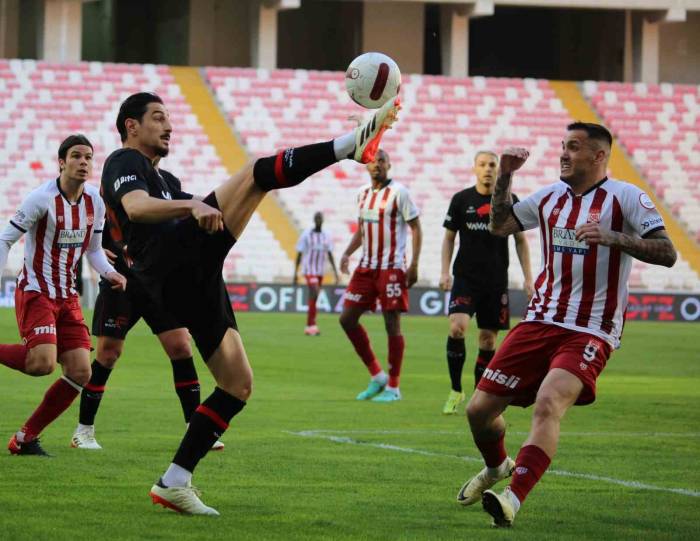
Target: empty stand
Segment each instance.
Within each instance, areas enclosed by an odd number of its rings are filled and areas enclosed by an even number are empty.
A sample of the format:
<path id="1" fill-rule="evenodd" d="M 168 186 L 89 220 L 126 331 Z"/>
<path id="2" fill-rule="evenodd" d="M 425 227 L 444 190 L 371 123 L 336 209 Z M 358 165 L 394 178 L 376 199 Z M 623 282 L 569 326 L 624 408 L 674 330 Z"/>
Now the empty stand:
<path id="1" fill-rule="evenodd" d="M 184 191 L 205 195 L 228 177 L 227 173 L 202 127 L 191 111 L 167 66 L 96 63 L 54 64 L 31 60 L 0 60 L 0 189 L 0 217 L 5 221 L 17 207 L 28 191 L 40 183 L 58 175 L 56 152 L 61 140 L 71 133 L 85 133 L 95 146 L 95 166 L 92 182 L 98 184 L 103 161 L 109 153 L 121 145 L 114 124 L 119 105 L 126 96 L 139 91 L 154 91 L 163 98 L 171 114 L 173 124 L 172 153 L 160 165 L 182 179 Z M 236 257 L 230 256 L 226 263 L 226 278 L 256 275 L 260 281 L 277 278 L 275 267 L 260 264 L 258 271 L 252 272 L 249 263 L 238 270 L 239 261 L 255 261 L 261 250 L 267 254 L 266 262 L 289 267 L 291 262 L 272 240 L 271 233 L 260 235 L 260 245 L 241 243 Z M 16 271 L 21 267 L 22 249 L 16 248 L 11 251 L 8 271 Z M 256 229 L 265 229 L 265 223 L 255 219 Z"/>
<path id="2" fill-rule="evenodd" d="M 434 76 L 405 75 L 402 88 L 403 109 L 396 129 L 385 137 L 384 147 L 393 159 L 392 177 L 408 186 L 421 210 L 425 237 L 420 273 L 422 281 L 435 286 L 439 280 L 441 243 L 443 235 L 442 221 L 451 197 L 456 191 L 473 184 L 471 169 L 474 154 L 480 149 L 503 150 L 506 146 L 521 145 L 530 149 L 531 157 L 515 180 L 514 192 L 523 197 L 558 178 L 560 145 L 565 126 L 571 119 L 546 80 L 477 78 L 462 79 Z M 346 117 L 365 113 L 347 97 L 341 73 L 298 70 L 268 70 L 239 68 L 206 68 L 205 73 L 220 103 L 243 142 L 253 155 L 267 154 L 283 147 L 330 139 L 351 129 L 355 124 Z M 343 161 L 298 188 L 279 191 L 280 200 L 300 228 L 310 226 L 314 210 L 323 210 L 339 256 L 348 241 L 356 221 L 355 198 L 358 189 L 369 181 L 363 167 L 351 161 Z M 636 262 L 632 278 L 635 287 L 682 289 L 697 287 L 697 275 L 682 262 L 672 272 Z M 511 242 L 510 286 L 520 287 L 523 280 L 514 246 Z M 528 232 L 535 273 L 539 265 L 539 241 L 536 232 Z"/>

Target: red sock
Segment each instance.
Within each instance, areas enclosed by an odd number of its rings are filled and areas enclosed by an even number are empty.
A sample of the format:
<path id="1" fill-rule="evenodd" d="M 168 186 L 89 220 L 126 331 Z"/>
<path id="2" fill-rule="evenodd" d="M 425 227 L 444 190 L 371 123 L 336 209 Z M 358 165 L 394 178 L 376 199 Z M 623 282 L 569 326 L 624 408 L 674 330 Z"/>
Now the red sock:
<path id="1" fill-rule="evenodd" d="M 506 458 L 507 454 L 504 443 L 505 435 L 505 431 L 498 440 L 492 441 L 475 441 L 475 443 L 485 461 L 487 467 L 491 468 L 495 468 L 501 465 Z"/>
<path id="2" fill-rule="evenodd" d="M 23 372 L 25 372 L 26 359 L 28 351 L 26 346 L 22 344 L 11 344 L 7 345 L 3 344 L 0 347 L 0 363 L 10 368 Z"/>
<path id="3" fill-rule="evenodd" d="M 41 403 L 24 425 L 21 430 L 25 435 L 25 441 L 30 441 L 37 437 L 42 431 L 47 426 L 65 411 L 71 404 L 79 393 L 81 388 L 76 384 L 64 376 L 62 376 L 47 390 Z"/>
<path id="4" fill-rule="evenodd" d="M 404 337 L 401 335 L 396 336 L 388 336 L 388 355 L 389 375 L 388 386 L 395 388 L 399 388 L 399 381 L 402 364 L 405 345 Z"/>
<path id="5" fill-rule="evenodd" d="M 316 315 L 317 311 L 316 306 L 317 299 L 309 299 L 308 305 L 307 320 L 307 326 L 312 326 L 316 324 Z"/>
<path id="6" fill-rule="evenodd" d="M 547 454 L 540 448 L 534 445 L 527 445 L 521 448 L 516 459 L 516 465 L 510 487 L 512 491 L 521 503 L 524 501 L 528 494 L 539 480 L 550 465 L 551 460 Z"/>
<path id="7" fill-rule="evenodd" d="M 381 372 L 381 368 L 371 347 L 367 333 L 362 325 L 359 325 L 355 328 L 350 330 L 346 330 L 347 335 L 361 359 L 368 369 L 371 375 L 373 376 Z"/>

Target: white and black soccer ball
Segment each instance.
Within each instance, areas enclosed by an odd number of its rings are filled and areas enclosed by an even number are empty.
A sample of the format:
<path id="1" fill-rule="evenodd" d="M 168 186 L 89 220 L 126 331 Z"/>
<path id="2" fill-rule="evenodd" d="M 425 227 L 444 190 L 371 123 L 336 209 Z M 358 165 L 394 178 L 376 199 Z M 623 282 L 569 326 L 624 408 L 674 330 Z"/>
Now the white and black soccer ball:
<path id="1" fill-rule="evenodd" d="M 385 54 L 377 52 L 367 52 L 354 59 L 348 67 L 345 76 L 346 89 L 351 99 L 363 107 L 371 109 L 379 108 L 389 100 L 397 96 L 399 92 L 401 83 L 401 72 L 395 61 Z"/>

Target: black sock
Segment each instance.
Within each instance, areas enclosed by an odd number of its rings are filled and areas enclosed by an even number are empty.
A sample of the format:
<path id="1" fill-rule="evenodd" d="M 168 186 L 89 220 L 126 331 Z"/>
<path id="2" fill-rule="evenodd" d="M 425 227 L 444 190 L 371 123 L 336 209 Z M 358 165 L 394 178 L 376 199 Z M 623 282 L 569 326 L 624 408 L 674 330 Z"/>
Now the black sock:
<path id="1" fill-rule="evenodd" d="M 447 349 L 447 358 L 448 368 L 450 376 L 452 389 L 457 392 L 462 392 L 462 386 L 461 381 L 463 366 L 465 362 L 466 355 L 464 338 L 456 338 L 448 337 L 446 349 Z"/>
<path id="2" fill-rule="evenodd" d="M 200 403 L 200 384 L 198 380 L 198 375 L 194 364 L 193 357 L 177 360 L 171 360 L 175 389 L 181 404 L 185 421 L 188 422 L 197 407 Z"/>
<path id="3" fill-rule="evenodd" d="M 83 388 L 81 395 L 79 414 L 79 423 L 85 425 L 94 425 L 94 420 L 102 398 L 105 389 L 106 383 L 113 369 L 106 368 L 95 359 L 91 366 L 92 373 L 89 381 Z"/>
<path id="4" fill-rule="evenodd" d="M 217 387 L 214 391 L 195 411 L 191 418 L 189 427 L 172 462 L 180 466 L 189 472 L 193 472 L 196 466 L 226 430 L 231 419 L 242 410 L 246 403 Z"/>
<path id="5" fill-rule="evenodd" d="M 254 165 L 254 181 L 261 190 L 267 191 L 295 186 L 313 174 L 337 162 L 335 154 L 333 141 L 286 149 L 273 156 L 258 159 Z"/>
<path id="6" fill-rule="evenodd" d="M 495 354 L 495 350 L 487 350 L 479 349 L 477 358 L 474 369 L 475 388 L 482 376 L 484 371 Z"/>

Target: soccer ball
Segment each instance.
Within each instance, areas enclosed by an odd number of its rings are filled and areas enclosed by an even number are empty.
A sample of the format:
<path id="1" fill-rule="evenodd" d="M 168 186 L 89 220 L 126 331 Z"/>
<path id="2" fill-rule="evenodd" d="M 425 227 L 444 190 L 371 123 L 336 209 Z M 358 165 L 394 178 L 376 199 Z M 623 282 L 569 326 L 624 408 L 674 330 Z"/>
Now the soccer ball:
<path id="1" fill-rule="evenodd" d="M 379 108 L 389 100 L 398 95 L 401 83 L 401 75 L 398 65 L 388 56 L 378 52 L 369 52 L 359 56 L 353 60 L 347 69 L 345 76 L 346 89 L 351 99 L 362 107 L 373 109 Z"/>

